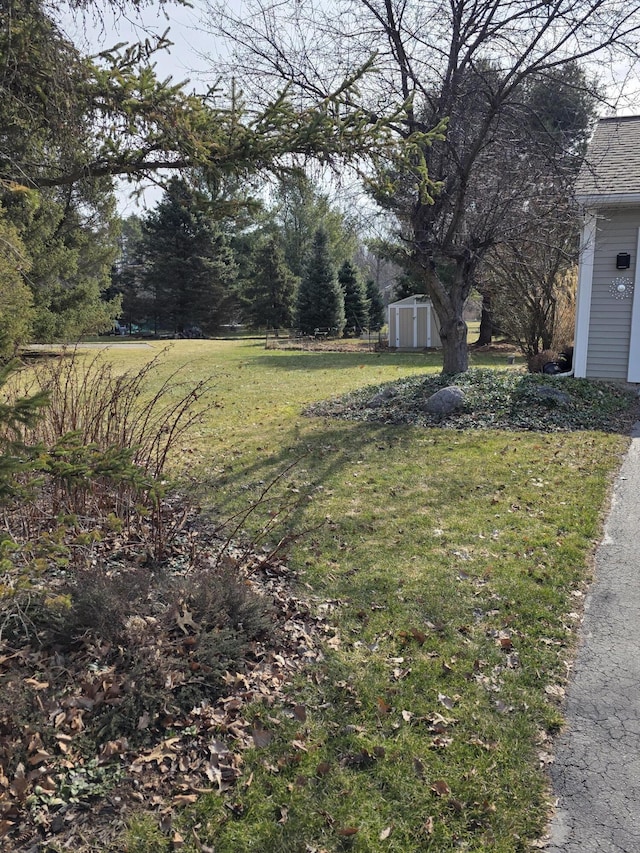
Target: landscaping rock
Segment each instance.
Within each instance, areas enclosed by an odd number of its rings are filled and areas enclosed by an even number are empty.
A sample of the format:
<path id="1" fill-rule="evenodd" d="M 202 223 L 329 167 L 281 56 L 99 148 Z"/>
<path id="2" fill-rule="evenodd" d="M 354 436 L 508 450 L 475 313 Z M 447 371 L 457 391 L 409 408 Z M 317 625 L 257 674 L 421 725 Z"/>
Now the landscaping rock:
<path id="1" fill-rule="evenodd" d="M 542 402 L 548 405 L 552 406 L 556 405 L 567 406 L 571 404 L 571 396 L 558 388 L 546 385 L 540 385 L 536 390 L 536 397 Z"/>
<path id="2" fill-rule="evenodd" d="M 389 400 L 397 396 L 397 391 L 392 388 L 385 388 L 366 403 L 366 407 L 371 408 L 380 408 Z"/>
<path id="3" fill-rule="evenodd" d="M 425 411 L 431 414 L 440 415 L 444 415 L 452 413 L 460 409 L 464 406 L 466 398 L 463 390 L 457 386 L 449 386 L 438 391 L 427 399 L 425 406 Z"/>

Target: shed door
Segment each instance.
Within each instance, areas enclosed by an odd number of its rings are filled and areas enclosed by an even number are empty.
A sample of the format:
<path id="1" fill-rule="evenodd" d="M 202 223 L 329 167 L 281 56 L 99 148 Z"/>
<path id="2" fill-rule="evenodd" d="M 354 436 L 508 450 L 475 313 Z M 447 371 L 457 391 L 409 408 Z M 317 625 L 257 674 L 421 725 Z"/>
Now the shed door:
<path id="1" fill-rule="evenodd" d="M 633 383 L 640 383 L 640 274 L 640 232 L 639 228 L 635 264 L 634 289 L 631 322 L 628 369 L 627 381 Z"/>

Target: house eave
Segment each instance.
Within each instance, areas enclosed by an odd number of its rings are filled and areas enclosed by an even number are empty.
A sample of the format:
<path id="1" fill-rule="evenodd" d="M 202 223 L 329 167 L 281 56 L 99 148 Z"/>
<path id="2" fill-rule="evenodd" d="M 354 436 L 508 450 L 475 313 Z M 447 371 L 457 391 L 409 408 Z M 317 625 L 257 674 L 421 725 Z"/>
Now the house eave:
<path id="1" fill-rule="evenodd" d="M 608 193 L 586 194 L 576 194 L 576 201 L 584 208 L 590 209 L 613 206 L 623 206 L 640 205 L 640 192 L 635 193 Z"/>

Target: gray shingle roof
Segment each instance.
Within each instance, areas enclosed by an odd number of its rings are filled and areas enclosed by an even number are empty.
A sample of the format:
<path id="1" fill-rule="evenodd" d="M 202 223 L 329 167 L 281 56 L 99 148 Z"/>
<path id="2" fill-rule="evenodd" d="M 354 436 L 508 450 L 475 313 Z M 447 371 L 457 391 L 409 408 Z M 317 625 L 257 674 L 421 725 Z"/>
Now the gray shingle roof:
<path id="1" fill-rule="evenodd" d="M 588 148 L 586 161 L 579 174 L 574 191 L 578 197 L 586 195 L 640 194 L 640 116 L 600 119 Z"/>

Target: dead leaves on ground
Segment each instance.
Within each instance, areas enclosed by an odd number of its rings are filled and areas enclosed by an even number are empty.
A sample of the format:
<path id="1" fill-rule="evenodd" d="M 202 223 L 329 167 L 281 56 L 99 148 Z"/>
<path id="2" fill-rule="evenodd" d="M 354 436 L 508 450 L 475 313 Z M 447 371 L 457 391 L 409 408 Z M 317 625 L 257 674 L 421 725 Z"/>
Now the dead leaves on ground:
<path id="1" fill-rule="evenodd" d="M 125 825 L 125 815 L 132 804 L 160 812 L 166 829 L 170 831 L 172 810 L 193 804 L 203 792 L 223 792 L 235 786 L 242 772 L 244 750 L 268 746 L 273 736 L 269 726 L 245 716 L 248 707 L 258 702 L 268 708 L 277 701 L 286 706 L 285 685 L 308 664 L 322 661 L 321 641 L 334 633 L 324 616 L 312 616 L 310 603 L 292 596 L 288 567 L 276 560 L 266 564 L 258 562 L 244 566 L 245 581 L 272 602 L 278 641 L 260 649 L 256 643 L 243 672 L 226 674 L 227 693 L 212 705 L 204 701 L 188 713 L 156 716 L 143 711 L 132 724 L 132 729 L 147 736 L 148 748 L 133 748 L 126 736 L 96 742 L 94 755 L 87 754 L 87 727 L 104 709 L 122 703 L 131 689 L 127 682 L 128 674 L 113 666 L 101 666 L 100 644 L 87 636 L 74 655 L 59 656 L 54 649 L 0 647 L 0 684 L 5 702 L 0 712 L 0 838 L 12 838 L 12 850 L 27 849 L 35 842 L 57 837 L 55 841 L 82 850 L 88 834 L 101 834 L 104 850 Z M 174 614 L 175 631 L 185 642 L 198 635 L 199 627 L 193 613 L 183 604 Z M 158 636 L 145 623 L 136 640 L 152 644 Z M 289 714 L 299 723 L 306 722 L 306 707 L 297 703 Z M 292 747 L 303 753 L 307 746 L 301 741 Z"/>

